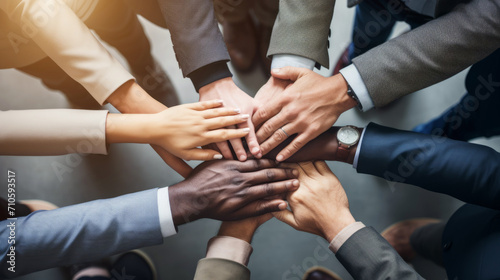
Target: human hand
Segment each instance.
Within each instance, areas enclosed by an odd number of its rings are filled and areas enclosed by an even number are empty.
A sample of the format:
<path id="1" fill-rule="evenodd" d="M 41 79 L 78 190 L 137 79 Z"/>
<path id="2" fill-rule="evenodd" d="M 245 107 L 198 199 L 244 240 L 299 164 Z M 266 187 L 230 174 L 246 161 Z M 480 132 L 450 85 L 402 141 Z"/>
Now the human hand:
<path id="1" fill-rule="evenodd" d="M 222 159 L 222 155 L 217 151 L 209 149 L 199 149 L 198 147 L 213 143 L 234 139 L 238 139 L 247 135 L 250 128 L 234 129 L 223 129 L 226 127 L 246 122 L 250 116 L 246 114 L 239 114 L 239 110 L 227 107 L 221 108 L 217 108 L 223 104 L 221 100 L 212 100 L 203 102 L 181 105 L 172 107 L 154 115 L 153 121 L 149 125 L 151 128 L 151 143 L 158 145 L 175 155 L 186 160 L 201 160 Z"/>
<path id="2" fill-rule="evenodd" d="M 267 82 L 261 87 L 257 93 L 254 98 L 257 106 L 257 112 L 259 109 L 259 107 L 263 106 L 274 100 L 279 99 L 285 90 L 292 82 L 288 80 L 277 79 L 277 78 L 271 76 Z"/>
<path id="3" fill-rule="evenodd" d="M 174 224 L 179 225 L 202 218 L 210 218 L 220 220 L 235 220 L 247 218 L 285 209 L 287 205 L 282 198 L 287 192 L 297 190 L 299 183 L 297 179 L 297 172 L 290 168 L 277 168 L 276 163 L 270 160 L 250 160 L 243 162 L 228 160 L 204 162 L 196 168 L 185 181 L 169 187 L 169 198 L 171 206 Z"/>
<path id="4" fill-rule="evenodd" d="M 273 217 L 271 213 L 263 215 L 244 219 L 235 221 L 225 221 L 222 223 L 217 236 L 228 236 L 240 239 L 250 243 L 257 228 L 269 220 Z"/>
<path id="5" fill-rule="evenodd" d="M 240 109 L 242 114 L 247 114 L 251 117 L 246 122 L 238 124 L 237 127 L 241 129 L 248 127 L 249 131 L 245 138 L 250 151 L 255 157 L 260 158 L 262 155 L 255 133 L 254 127 L 251 118 L 255 109 L 255 104 L 254 99 L 241 90 L 236 86 L 231 78 L 225 78 L 202 87 L 199 91 L 200 95 L 200 101 L 203 101 L 217 99 L 224 101 L 224 106 L 226 106 Z M 247 154 L 243 146 L 241 139 L 237 138 L 229 141 L 239 161 L 245 161 L 247 158 Z M 217 146 L 222 154 L 227 159 L 233 159 L 230 149 L 226 141 L 217 142 Z"/>
<path id="6" fill-rule="evenodd" d="M 284 161 L 313 139 L 332 126 L 343 112 L 356 106 L 356 102 L 347 94 L 347 84 L 341 74 L 330 77 L 324 77 L 308 69 L 291 67 L 286 67 L 279 69 L 273 69 L 272 75 L 276 78 L 295 82 L 287 87 L 281 96 L 259 107 L 252 119 L 255 126 L 259 128 L 256 134 L 263 154 L 267 153 L 293 134 L 297 134 L 296 138 L 281 151 L 276 158 L 277 161 Z"/>
<path id="7" fill-rule="evenodd" d="M 301 187 L 296 191 L 286 196 L 292 211 L 284 210 L 272 214 L 278 219 L 298 230 L 315 234 L 324 238 L 329 242 L 345 227 L 355 222 L 350 212 L 348 200 L 345 192 L 337 177 L 331 172 L 325 162 L 319 161 L 294 164 L 286 164 L 285 166 L 299 170 L 299 179 Z"/>

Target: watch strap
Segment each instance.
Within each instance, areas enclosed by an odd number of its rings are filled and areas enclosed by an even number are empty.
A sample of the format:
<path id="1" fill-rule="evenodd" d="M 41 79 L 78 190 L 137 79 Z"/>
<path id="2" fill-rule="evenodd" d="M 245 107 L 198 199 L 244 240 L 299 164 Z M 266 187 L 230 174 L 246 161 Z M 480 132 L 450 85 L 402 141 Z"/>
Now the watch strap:
<path id="1" fill-rule="evenodd" d="M 347 160 L 349 156 L 350 151 L 349 147 L 348 147 L 343 144 L 339 142 L 339 145 L 338 143 L 335 159 L 336 157 L 336 161 L 347 162 Z"/>

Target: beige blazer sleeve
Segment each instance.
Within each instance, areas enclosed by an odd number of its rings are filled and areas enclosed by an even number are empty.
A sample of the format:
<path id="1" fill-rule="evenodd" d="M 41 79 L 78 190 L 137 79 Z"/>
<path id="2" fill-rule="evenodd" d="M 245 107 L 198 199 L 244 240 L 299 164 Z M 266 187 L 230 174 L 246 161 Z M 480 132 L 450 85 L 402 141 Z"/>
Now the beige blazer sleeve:
<path id="1" fill-rule="evenodd" d="M 93 35 L 87 27 L 63 1 L 55 0 L 1 0 L 0 5 L 0 10 L 3 10 L 10 20 L 20 26 L 26 40 L 33 40 L 40 48 L 44 52 L 71 77 L 78 82 L 101 104 L 120 86 L 127 81 L 134 78 L 104 47 Z"/>
<path id="2" fill-rule="evenodd" d="M 59 155 L 73 153 L 107 154 L 107 149 L 105 135 L 105 128 L 108 111 L 104 110 L 97 111 L 91 110 L 51 109 L 49 110 L 32 110 L 0 111 L 0 155 L 33 155 L 37 156 L 48 155 Z"/>

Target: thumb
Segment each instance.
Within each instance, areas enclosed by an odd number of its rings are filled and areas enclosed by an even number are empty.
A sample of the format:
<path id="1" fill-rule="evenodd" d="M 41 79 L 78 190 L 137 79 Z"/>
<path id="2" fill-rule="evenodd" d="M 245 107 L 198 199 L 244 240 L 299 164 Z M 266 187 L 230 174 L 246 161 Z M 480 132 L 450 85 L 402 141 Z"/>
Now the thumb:
<path id="1" fill-rule="evenodd" d="M 204 161 L 222 159 L 223 157 L 221 153 L 217 151 L 210 149 L 204 149 L 194 148 L 196 149 L 192 149 L 187 152 L 185 157 L 183 158 L 186 160 L 197 160 Z"/>
<path id="2" fill-rule="evenodd" d="M 290 210 L 286 209 L 278 212 L 273 212 L 272 214 L 274 217 L 282 222 L 283 222 L 296 229 L 298 226 L 296 222 L 293 214 Z"/>
<path id="3" fill-rule="evenodd" d="M 295 81 L 297 80 L 306 73 L 307 73 L 308 70 L 303 68 L 293 67 L 287 66 L 289 67 L 287 67 L 272 69 L 271 73 L 273 77 L 284 80 L 288 80 Z"/>

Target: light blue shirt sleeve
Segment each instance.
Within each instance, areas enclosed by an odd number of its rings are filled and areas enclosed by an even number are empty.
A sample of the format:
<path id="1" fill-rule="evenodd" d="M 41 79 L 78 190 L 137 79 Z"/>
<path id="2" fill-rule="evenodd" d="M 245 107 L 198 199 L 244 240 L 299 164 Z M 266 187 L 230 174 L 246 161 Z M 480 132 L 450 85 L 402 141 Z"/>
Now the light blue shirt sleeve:
<path id="1" fill-rule="evenodd" d="M 362 145 L 362 143 L 366 129 L 367 128 L 365 128 L 362 133 L 359 141 L 357 145 L 357 148 L 354 160 L 353 161 L 353 168 L 356 169 L 357 169 L 358 162 L 361 149 Z"/>
<path id="2" fill-rule="evenodd" d="M 277 55 L 273 55 L 272 60 L 271 69 L 275 69 L 290 66 L 295 67 L 306 68 L 312 71 L 316 63 L 315 61 L 301 56 L 289 54 L 275 54 Z"/>
<path id="3" fill-rule="evenodd" d="M 358 99 L 362 107 L 362 111 L 366 112 L 374 107 L 374 104 L 371 98 L 359 72 L 355 66 L 352 64 L 340 70 L 340 72 L 344 78 L 351 87 Z"/>
<path id="4" fill-rule="evenodd" d="M 168 187 L 158 188 L 157 199 L 158 207 L 160 224 L 162 236 L 166 237 L 174 235 L 177 233 L 173 220 L 169 199 Z"/>

